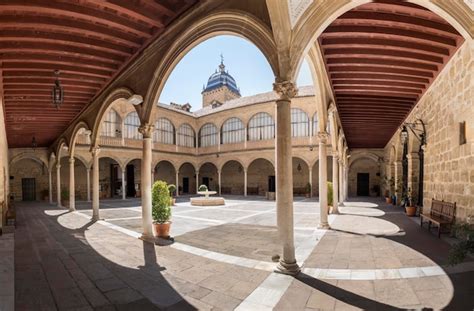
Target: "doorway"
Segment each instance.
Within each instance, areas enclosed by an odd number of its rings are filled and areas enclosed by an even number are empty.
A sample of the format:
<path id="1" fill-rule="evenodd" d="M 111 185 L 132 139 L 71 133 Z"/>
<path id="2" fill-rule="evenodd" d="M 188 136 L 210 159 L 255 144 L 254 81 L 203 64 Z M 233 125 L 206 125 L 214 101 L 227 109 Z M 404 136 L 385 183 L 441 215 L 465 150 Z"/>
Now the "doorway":
<path id="1" fill-rule="evenodd" d="M 209 189 L 207 190 L 211 190 L 210 187 L 210 181 L 209 177 L 203 177 L 202 180 L 202 184 L 207 185 L 205 186 Z"/>
<path id="2" fill-rule="evenodd" d="M 358 173 L 357 176 L 357 196 L 369 196 L 369 173 Z"/>
<path id="3" fill-rule="evenodd" d="M 275 176 L 269 176 L 268 179 L 268 192 L 274 192 L 276 191 L 276 187 Z"/>
<path id="4" fill-rule="evenodd" d="M 135 168 L 134 165 L 130 164 L 126 166 L 126 178 L 127 182 L 126 183 L 127 187 L 127 191 L 126 195 L 129 197 L 135 197 L 136 193 L 135 186 L 135 181 L 134 172 Z"/>
<path id="5" fill-rule="evenodd" d="M 189 178 L 187 177 L 183 177 L 183 193 L 187 193 L 185 194 L 189 193 Z"/>
<path id="6" fill-rule="evenodd" d="M 35 201 L 36 199 L 36 182 L 35 178 L 22 178 L 22 200 L 25 201 Z"/>

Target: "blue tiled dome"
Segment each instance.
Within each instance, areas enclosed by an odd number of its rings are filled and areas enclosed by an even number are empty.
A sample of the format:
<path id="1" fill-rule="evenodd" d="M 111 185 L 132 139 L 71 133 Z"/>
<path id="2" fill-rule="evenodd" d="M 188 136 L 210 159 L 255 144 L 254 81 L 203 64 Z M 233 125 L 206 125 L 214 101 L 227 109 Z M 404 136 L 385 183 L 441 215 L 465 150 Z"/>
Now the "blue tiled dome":
<path id="1" fill-rule="evenodd" d="M 221 87 L 226 86 L 232 91 L 240 96 L 240 92 L 239 88 L 238 88 L 235 80 L 229 73 L 225 71 L 225 66 L 222 61 L 219 66 L 219 70 L 212 74 L 209 78 L 206 86 L 203 90 L 203 92 L 207 92 Z"/>

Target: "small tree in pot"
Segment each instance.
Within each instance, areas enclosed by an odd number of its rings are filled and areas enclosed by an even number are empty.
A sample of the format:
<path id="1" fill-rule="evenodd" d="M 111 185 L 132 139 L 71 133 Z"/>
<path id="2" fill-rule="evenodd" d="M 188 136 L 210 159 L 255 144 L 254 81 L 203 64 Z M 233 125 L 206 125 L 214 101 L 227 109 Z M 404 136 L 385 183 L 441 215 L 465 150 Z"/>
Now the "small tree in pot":
<path id="1" fill-rule="evenodd" d="M 61 202 L 63 207 L 69 207 L 69 191 L 66 189 L 62 189 L 61 192 Z"/>
<path id="2" fill-rule="evenodd" d="M 311 194 L 311 184 L 308 182 L 306 185 L 305 190 L 305 194 L 306 198 L 309 198 Z"/>
<path id="3" fill-rule="evenodd" d="M 175 199 L 176 191 L 176 186 L 173 184 L 169 184 L 168 187 L 169 192 L 171 199 L 170 197 L 171 203 L 171 205 L 174 206 L 176 202 L 176 197 Z"/>
<path id="4" fill-rule="evenodd" d="M 170 193 L 166 182 L 160 180 L 155 182 L 152 188 L 152 214 L 153 222 L 155 230 L 155 235 L 159 237 L 165 238 L 169 238 L 169 234 L 171 222 Z"/>

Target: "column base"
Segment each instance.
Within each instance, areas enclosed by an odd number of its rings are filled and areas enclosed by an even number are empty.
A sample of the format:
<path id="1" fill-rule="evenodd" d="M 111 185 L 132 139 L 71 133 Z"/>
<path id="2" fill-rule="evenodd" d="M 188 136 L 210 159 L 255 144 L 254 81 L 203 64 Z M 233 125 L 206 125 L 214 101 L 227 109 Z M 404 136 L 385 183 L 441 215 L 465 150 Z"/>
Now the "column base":
<path id="1" fill-rule="evenodd" d="M 339 210 L 334 210 L 330 213 L 333 215 L 339 215 L 340 214 Z"/>
<path id="2" fill-rule="evenodd" d="M 341 206 L 345 206 L 344 202 L 339 202 L 339 204 L 337 205 Z"/>
<path id="3" fill-rule="evenodd" d="M 318 229 L 330 229 L 330 227 L 328 223 L 326 222 L 327 223 L 322 223 L 318 224 Z"/>
<path id="4" fill-rule="evenodd" d="M 91 221 L 97 222 L 97 221 L 101 220 L 99 217 L 99 215 L 93 215 L 91 219 Z"/>
<path id="5" fill-rule="evenodd" d="M 69 211 L 72 212 L 76 211 L 76 209 L 74 208 L 69 208 Z"/>
<path id="6" fill-rule="evenodd" d="M 283 274 L 288 275 L 297 275 L 301 270 L 299 266 L 296 262 L 296 261 L 293 263 L 287 263 L 282 260 L 281 258 L 275 269 L 274 268 L 274 272 Z"/>

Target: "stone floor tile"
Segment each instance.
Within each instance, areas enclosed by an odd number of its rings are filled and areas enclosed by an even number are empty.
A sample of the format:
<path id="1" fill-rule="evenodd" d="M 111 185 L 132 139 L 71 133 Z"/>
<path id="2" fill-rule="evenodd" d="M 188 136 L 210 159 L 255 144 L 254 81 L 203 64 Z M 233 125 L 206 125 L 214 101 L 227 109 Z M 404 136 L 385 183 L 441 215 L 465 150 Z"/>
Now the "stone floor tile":
<path id="1" fill-rule="evenodd" d="M 107 292 L 118 289 L 125 288 L 128 286 L 121 280 L 115 277 L 111 277 L 111 278 L 102 279 L 95 281 L 95 285 L 103 292 Z"/>
<path id="2" fill-rule="evenodd" d="M 129 288 L 122 288 L 124 289 L 119 289 L 107 292 L 105 295 L 109 301 L 113 303 L 114 304 L 125 304 L 138 300 L 143 299 L 143 296 L 141 295 L 137 292 Z"/>
<path id="3" fill-rule="evenodd" d="M 336 299 L 329 295 L 323 292 L 317 290 L 313 290 L 307 302 L 306 306 L 309 308 L 319 309 L 326 310 L 334 310 L 336 302 Z"/>
<path id="4" fill-rule="evenodd" d="M 241 302 L 241 300 L 232 297 L 225 294 L 213 291 L 208 295 L 199 300 L 224 310 L 230 310 L 236 308 Z"/>

